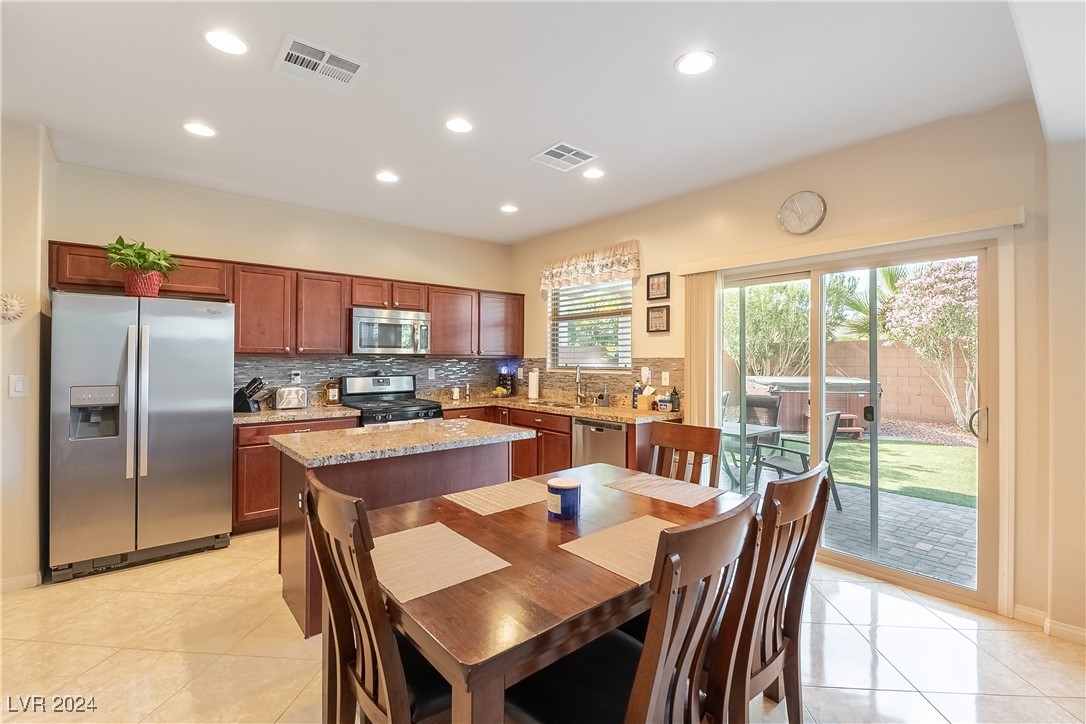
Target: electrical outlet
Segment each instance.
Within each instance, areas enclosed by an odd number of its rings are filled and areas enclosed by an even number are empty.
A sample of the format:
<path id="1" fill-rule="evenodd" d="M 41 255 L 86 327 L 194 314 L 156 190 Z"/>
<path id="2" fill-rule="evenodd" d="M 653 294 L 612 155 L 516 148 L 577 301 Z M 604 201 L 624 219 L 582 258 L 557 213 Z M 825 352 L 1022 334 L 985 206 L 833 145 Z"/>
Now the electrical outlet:
<path id="1" fill-rule="evenodd" d="M 670 385 L 670 373 L 667 371 L 663 371 L 661 374 L 661 384 L 666 387 Z"/>
<path id="2" fill-rule="evenodd" d="M 518 380 L 523 380 L 523 368 L 519 368 L 518 367 L 516 376 Z"/>
<path id="3" fill-rule="evenodd" d="M 302 373 L 298 370 L 292 370 L 290 373 L 290 384 L 299 384 L 301 381 L 301 377 Z"/>
<path id="4" fill-rule="evenodd" d="M 435 380 L 435 369 L 433 368 L 428 368 L 428 379 L 431 380 Z"/>
<path id="5" fill-rule="evenodd" d="M 9 374 L 9 386 L 8 395 L 12 398 L 29 396 L 29 382 L 28 375 L 23 375 Z"/>

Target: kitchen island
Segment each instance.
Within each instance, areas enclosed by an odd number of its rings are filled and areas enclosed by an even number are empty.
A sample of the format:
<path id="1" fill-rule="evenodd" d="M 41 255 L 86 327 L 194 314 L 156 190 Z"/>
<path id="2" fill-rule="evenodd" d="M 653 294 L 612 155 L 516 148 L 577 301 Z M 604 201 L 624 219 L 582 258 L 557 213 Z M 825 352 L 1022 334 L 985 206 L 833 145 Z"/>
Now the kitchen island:
<path id="1" fill-rule="evenodd" d="M 306 471 L 311 469 L 320 481 L 338 491 L 364 499 L 370 510 L 507 481 L 512 478 L 510 445 L 515 441 L 534 438 L 536 431 L 467 419 L 373 425 L 344 429 L 270 436 L 269 443 L 281 452 L 279 539 L 283 596 L 306 636 L 321 632 L 321 585 L 301 506 Z"/>

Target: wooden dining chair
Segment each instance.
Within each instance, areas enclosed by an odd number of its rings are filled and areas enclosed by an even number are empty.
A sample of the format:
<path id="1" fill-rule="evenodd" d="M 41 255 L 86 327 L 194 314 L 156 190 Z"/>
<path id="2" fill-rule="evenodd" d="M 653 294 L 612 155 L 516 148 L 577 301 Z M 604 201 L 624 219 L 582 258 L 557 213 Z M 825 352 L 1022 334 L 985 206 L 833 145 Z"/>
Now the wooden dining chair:
<path id="1" fill-rule="evenodd" d="M 518 721 L 567 723 L 578 722 L 700 722 L 709 707 L 725 713 L 738 652 L 737 641 L 712 635 L 725 610 L 739 620 L 749 601 L 761 530 L 755 510 L 756 496 L 752 496 L 735 508 L 717 517 L 661 531 L 650 585 L 653 593 L 648 630 L 643 647 L 620 630 L 608 633 L 507 690 L 506 713 Z"/>
<path id="2" fill-rule="evenodd" d="M 739 646 L 728 703 L 730 721 L 741 722 L 747 721 L 749 701 L 760 692 L 773 702 L 785 697 L 788 722 L 797 724 L 803 720 L 802 690 L 800 675 L 800 633 L 803 602 L 828 504 L 828 465 L 824 462 L 799 477 L 767 484 L 761 505 L 762 528 L 748 611 L 741 621 L 725 619 L 720 632 L 721 638 L 734 637 Z"/>
<path id="3" fill-rule="evenodd" d="M 703 469 L 708 459 L 710 474 L 708 485 L 719 488 L 721 429 L 713 427 L 705 427 L 658 421 L 651 423 L 649 441 L 653 452 L 649 472 L 664 477 L 669 477 L 697 484 L 701 483 Z"/>
<path id="4" fill-rule="evenodd" d="M 326 665 L 323 721 L 353 724 L 360 710 L 362 721 L 376 724 L 425 721 L 446 719 L 451 703 L 451 687 L 409 642 L 393 631 L 370 553 L 374 547 L 364 501 L 335 491 L 322 484 L 311 471 L 307 471 L 304 505 L 307 527 L 312 540 L 327 606 L 331 630 L 325 630 Z"/>

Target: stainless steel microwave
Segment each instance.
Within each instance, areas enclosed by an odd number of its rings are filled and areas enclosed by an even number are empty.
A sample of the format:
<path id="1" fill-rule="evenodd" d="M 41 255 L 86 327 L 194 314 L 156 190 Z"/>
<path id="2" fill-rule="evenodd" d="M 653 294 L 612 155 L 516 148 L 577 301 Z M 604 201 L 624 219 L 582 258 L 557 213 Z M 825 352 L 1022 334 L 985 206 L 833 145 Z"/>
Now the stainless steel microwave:
<path id="1" fill-rule="evenodd" d="M 403 311 L 355 307 L 352 311 L 352 354 L 396 355 L 429 355 L 431 315 L 427 312 Z"/>

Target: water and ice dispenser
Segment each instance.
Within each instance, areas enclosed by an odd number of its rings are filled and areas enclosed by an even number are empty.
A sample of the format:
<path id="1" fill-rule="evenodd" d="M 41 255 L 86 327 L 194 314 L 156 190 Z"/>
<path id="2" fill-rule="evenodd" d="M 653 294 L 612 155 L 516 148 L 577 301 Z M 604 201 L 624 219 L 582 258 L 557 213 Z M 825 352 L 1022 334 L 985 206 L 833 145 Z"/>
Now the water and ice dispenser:
<path id="1" fill-rule="evenodd" d="M 119 435 L 120 397 L 120 390 L 118 386 L 79 386 L 70 388 L 70 420 L 69 439 L 73 440 L 115 437 Z"/>

